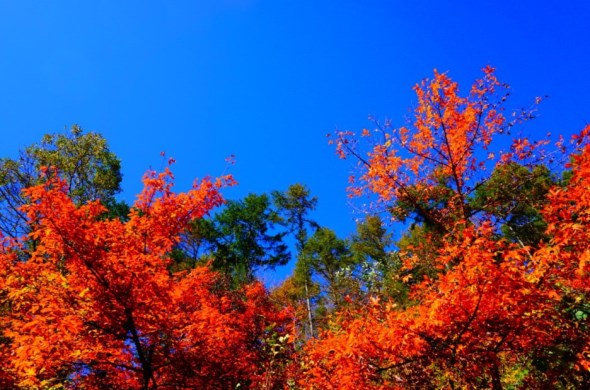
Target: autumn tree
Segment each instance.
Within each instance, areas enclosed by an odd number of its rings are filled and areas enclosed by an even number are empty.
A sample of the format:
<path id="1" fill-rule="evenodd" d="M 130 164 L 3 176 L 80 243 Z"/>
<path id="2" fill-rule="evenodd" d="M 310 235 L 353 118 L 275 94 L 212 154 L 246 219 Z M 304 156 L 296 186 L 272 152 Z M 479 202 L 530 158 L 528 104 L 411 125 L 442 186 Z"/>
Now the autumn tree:
<path id="1" fill-rule="evenodd" d="M 393 300 L 373 297 L 365 307 L 346 307 L 332 318 L 330 327 L 306 347 L 299 382 L 305 388 L 542 388 L 583 388 L 589 385 L 587 306 L 587 267 L 588 241 L 585 215 L 589 212 L 584 189 L 588 187 L 588 127 L 573 142 L 584 151 L 573 155 L 573 176 L 566 186 L 555 185 L 555 180 L 542 165 L 544 154 L 540 148 L 546 141 L 535 142 L 522 138 L 513 140 L 510 150 L 500 153 L 491 147 L 497 136 L 507 133 L 515 122 L 508 122 L 501 111 L 505 95 L 496 93 L 502 86 L 496 79 L 491 68 L 486 68 L 482 79 L 476 81 L 467 96 L 460 96 L 458 86 L 446 75 L 435 72 L 433 80 L 423 82 L 416 87 L 418 101 L 412 125 L 395 130 L 388 125 L 378 127 L 375 133 L 382 138 L 364 155 L 352 133 L 341 134 L 336 138 L 337 150 L 343 157 L 352 156 L 360 162 L 362 172 L 351 189 L 353 195 L 369 194 L 396 219 L 415 221 L 402 259 L 407 278 L 420 276 L 409 284 L 411 305 L 401 306 Z M 362 136 L 375 135 L 367 129 Z M 429 271 L 416 271 L 427 266 Z"/>
<path id="2" fill-rule="evenodd" d="M 193 220 L 203 218 L 210 210 L 224 202 L 218 190 L 232 180 L 228 178 L 197 181 L 191 191 L 177 194 L 172 192 L 172 175 L 167 168 L 162 174 L 150 173 L 144 178 L 145 187 L 133 205 L 127 220 L 101 218 L 106 208 L 97 200 L 78 204 L 69 196 L 70 182 L 46 170 L 48 178 L 44 183 L 25 190 L 27 205 L 22 208 L 30 230 L 29 237 L 38 243 L 27 262 L 19 261 L 16 255 L 22 242 L 5 239 L 0 256 L 0 304 L 11 308 L 0 315 L 1 337 L 7 340 L 0 350 L 0 380 L 24 388 L 219 388 L 271 388 L 280 386 L 279 363 L 289 355 L 288 312 L 275 309 L 261 283 L 247 284 L 238 289 L 229 289 L 219 274 L 204 265 L 183 272 L 170 273 L 171 250 L 178 243 L 179 235 Z"/>
<path id="3" fill-rule="evenodd" d="M 552 328 L 553 342 L 549 345 L 535 351 L 533 363 L 537 376 L 568 385 L 581 388 L 590 385 L 590 354 L 588 353 L 590 341 L 589 268 L 588 261 L 590 250 L 589 242 L 590 200 L 588 193 L 590 182 L 590 126 L 586 126 L 582 132 L 574 137 L 573 142 L 580 152 L 572 154 L 569 179 L 566 185 L 552 187 L 549 191 L 546 203 L 542 210 L 542 215 L 547 225 L 545 233 L 548 238 L 532 256 L 531 279 L 541 288 L 546 289 L 555 301 L 559 313 L 553 317 L 554 324 Z"/>
<path id="4" fill-rule="evenodd" d="M 492 220 L 499 236 L 508 237 L 524 246 L 538 241 L 542 238 L 543 222 L 540 212 L 543 197 L 554 180 L 543 165 L 555 159 L 542 148 L 548 140 L 533 141 L 520 137 L 513 139 L 509 149 L 503 151 L 498 149 L 502 137 L 510 136 L 514 126 L 534 117 L 534 109 L 523 109 L 507 119 L 504 113 L 504 105 L 509 95 L 509 86 L 498 81 L 492 67 L 485 67 L 482 78 L 476 80 L 467 94 L 461 95 L 458 84 L 447 75 L 435 71 L 433 79 L 423 81 L 414 87 L 418 101 L 411 121 L 399 128 L 394 128 L 391 121 L 380 122 L 376 120 L 374 130 L 364 129 L 358 137 L 352 132 L 338 132 L 332 141 L 341 158 L 353 158 L 359 165 L 359 172 L 351 177 L 350 196 L 368 196 L 373 203 L 373 212 L 386 212 L 392 220 L 409 223 L 409 228 L 397 243 L 406 265 L 413 263 L 409 273 L 401 276 L 412 286 L 424 277 L 435 278 L 440 271 L 436 264 L 436 255 L 447 234 L 459 234 L 466 226 Z"/>
<path id="5" fill-rule="evenodd" d="M 351 196 L 370 195 L 397 220 L 404 221 L 409 218 L 439 232 L 448 232 L 457 226 L 475 222 L 489 206 L 486 202 L 471 202 L 477 190 L 490 180 L 489 169 L 512 163 L 530 165 L 543 161 L 547 157 L 538 146 L 547 142 L 543 140 L 534 142 L 524 138 L 515 138 L 509 150 L 500 153 L 494 148 L 498 137 L 509 135 L 513 126 L 534 116 L 532 110 L 524 110 L 509 121 L 503 114 L 508 92 L 508 86 L 499 82 L 495 76 L 493 67 L 486 67 L 483 71 L 483 77 L 475 82 L 466 96 L 461 95 L 457 84 L 447 75 L 435 71 L 433 80 L 425 80 L 416 86 L 417 104 L 413 116 L 414 120 L 406 126 L 394 128 L 389 120 L 382 124 L 375 120 L 375 130 L 364 129 L 359 138 L 352 132 L 338 132 L 333 142 L 341 158 L 353 157 L 360 164 L 360 173 L 352 177 Z M 368 152 L 363 146 L 361 139 L 372 139 Z"/>
<path id="6" fill-rule="evenodd" d="M 492 222 L 465 228 L 460 236 L 444 241 L 436 259 L 442 270 L 450 261 L 456 265 L 433 280 L 425 280 L 411 291 L 418 300 L 418 304 L 400 309 L 394 301 L 381 301 L 375 297 L 363 310 L 352 309 L 340 312 L 332 322 L 336 325 L 308 346 L 302 383 L 309 387 L 331 386 L 335 388 L 458 387 L 481 388 L 585 388 L 590 382 L 587 348 L 590 338 L 588 322 L 587 287 L 588 222 L 586 217 L 590 208 L 586 194 L 590 178 L 590 147 L 586 145 L 582 154 L 574 158 L 572 179 L 566 187 L 553 186 L 541 211 L 548 226 L 544 233 L 549 239 L 540 242 L 536 251 L 506 239 L 498 240 Z M 583 132 L 587 143 L 590 127 Z"/>

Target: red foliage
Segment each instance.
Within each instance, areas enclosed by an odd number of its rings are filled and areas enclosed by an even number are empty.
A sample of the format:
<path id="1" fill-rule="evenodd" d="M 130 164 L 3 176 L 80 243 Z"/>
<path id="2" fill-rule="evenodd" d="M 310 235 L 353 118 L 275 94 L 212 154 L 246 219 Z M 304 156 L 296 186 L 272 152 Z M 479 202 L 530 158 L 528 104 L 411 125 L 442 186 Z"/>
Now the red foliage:
<path id="1" fill-rule="evenodd" d="M 229 290 L 220 276 L 206 267 L 198 267 L 186 273 L 171 274 L 169 253 L 178 240 L 178 235 L 192 219 L 199 218 L 223 202 L 218 188 L 232 182 L 230 177 L 214 181 L 206 179 L 195 184 L 193 190 L 178 194 L 172 193 L 172 174 L 167 170 L 161 174 L 150 173 L 144 178 L 145 188 L 138 197 L 127 222 L 102 218 L 105 208 L 96 201 L 77 208 L 66 194 L 63 182 L 53 178 L 47 184 L 27 189 L 30 204 L 25 208 L 32 230 L 26 242 L 32 256 L 26 261 L 20 261 L 16 255 L 22 247 L 15 244 L 4 246 L 0 259 L 0 291 L 6 309 L 0 317 L 0 326 L 7 341 L 4 346 L 0 372 L 19 386 L 29 388 L 63 385 L 69 388 L 233 388 L 238 385 L 255 387 L 262 383 L 271 384 L 277 379 L 268 377 L 278 361 L 267 342 L 273 334 L 286 334 L 289 312 L 272 307 L 263 285 L 256 283 L 235 291 Z"/>
<path id="2" fill-rule="evenodd" d="M 549 204 L 545 210 L 552 239 L 532 255 L 526 250 L 495 239 L 490 226 L 463 230 L 464 240 L 447 244 L 439 258 L 445 263 L 452 261 L 458 264 L 435 280 L 420 284 L 420 301 L 416 306 L 401 311 L 387 302 L 375 302 L 372 306 L 360 311 L 342 313 L 320 339 L 307 346 L 307 352 L 301 384 L 311 384 L 320 388 L 387 388 L 419 386 L 445 387 L 450 385 L 477 386 L 500 388 L 521 365 L 536 360 L 547 359 L 554 363 L 541 373 L 523 374 L 519 384 L 535 387 L 558 383 L 566 379 L 571 385 L 588 381 L 590 340 L 588 326 L 579 315 L 586 315 L 590 272 L 589 221 L 590 200 L 587 189 L 590 185 L 590 146 L 575 160 L 574 176 L 568 188 L 554 190 Z"/>
<path id="3" fill-rule="evenodd" d="M 364 171 L 351 193 L 355 195 L 365 192 L 373 193 L 395 215 L 403 217 L 408 209 L 418 213 L 426 224 L 437 227 L 437 245 L 431 248 L 430 261 L 437 272 L 412 287 L 413 304 L 401 309 L 390 301 L 373 300 L 371 305 L 360 309 L 352 308 L 338 314 L 321 336 L 305 347 L 299 383 L 302 387 L 339 389 L 404 388 L 502 388 L 506 385 L 532 387 L 588 385 L 590 378 L 590 329 L 586 321 L 590 313 L 588 302 L 590 290 L 590 145 L 573 158 L 573 175 L 568 185 L 552 189 L 542 214 L 548 224 L 546 240 L 534 249 L 498 238 L 497 230 L 487 218 L 475 219 L 467 199 L 475 189 L 474 179 L 486 165 L 479 160 L 495 135 L 503 132 L 504 118 L 490 101 L 498 83 L 488 67 L 482 79 L 475 83 L 468 98 L 457 95 L 457 86 L 445 75 L 435 73 L 435 79 L 417 86 L 418 104 L 412 129 L 378 129 L 384 138 L 365 157 L 358 151 L 353 133 L 340 134 L 336 142 L 339 155 L 357 157 Z M 514 142 L 510 152 L 496 160 L 498 164 L 529 159 L 544 141 L 536 143 L 521 139 Z M 405 260 L 408 268 L 423 261 L 419 250 Z M 576 140 L 583 147 L 590 131 L 589 125 Z M 435 207 L 427 207 L 442 199 Z"/>

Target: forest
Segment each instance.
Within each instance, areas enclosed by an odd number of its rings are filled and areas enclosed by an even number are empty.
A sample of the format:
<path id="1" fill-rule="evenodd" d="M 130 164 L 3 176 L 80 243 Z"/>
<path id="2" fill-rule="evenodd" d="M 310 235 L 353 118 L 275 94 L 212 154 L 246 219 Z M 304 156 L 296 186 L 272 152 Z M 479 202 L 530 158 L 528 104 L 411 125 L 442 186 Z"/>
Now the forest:
<path id="1" fill-rule="evenodd" d="M 405 125 L 397 128 L 390 120 L 374 119 L 366 129 L 334 132 L 327 139 L 337 156 L 352 165 L 347 195 L 365 211 L 352 236 L 341 237 L 312 217 L 319 200 L 303 182 L 284 189 L 230 200 L 223 197 L 223 190 L 237 183 L 232 175 L 198 178 L 187 192 L 174 191 L 174 159 L 169 159 L 161 171 L 148 171 L 143 178 L 144 188 L 131 205 L 121 200 L 121 162 L 102 135 L 74 126 L 67 132 L 50 134 L 18 152 L 17 157 L 0 159 L 0 388 L 49 389 L 481 389 L 588 388 L 590 377 L 590 124 L 569 139 L 556 135 L 522 137 L 518 129 L 525 123 L 533 127 L 539 98 L 527 109 L 510 110 L 510 87 L 496 78 L 494 68 L 487 66 L 471 86 L 460 86 L 445 73 L 437 73 L 415 85 L 415 104 Z M 257 279 L 257 272 L 287 264 L 293 257 L 296 267 L 280 285 L 270 288 Z"/>

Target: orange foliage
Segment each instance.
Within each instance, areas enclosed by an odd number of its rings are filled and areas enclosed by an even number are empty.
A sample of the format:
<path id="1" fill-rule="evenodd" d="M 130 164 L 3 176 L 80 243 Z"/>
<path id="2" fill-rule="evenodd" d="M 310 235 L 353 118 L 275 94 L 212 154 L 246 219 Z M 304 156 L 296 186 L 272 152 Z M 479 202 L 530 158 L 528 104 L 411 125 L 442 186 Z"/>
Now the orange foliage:
<path id="1" fill-rule="evenodd" d="M 445 244 L 439 259 L 442 263 L 454 262 L 458 264 L 434 281 L 427 280 L 414 288 L 420 295 L 420 303 L 402 311 L 390 303 L 374 301 L 372 306 L 357 312 L 341 313 L 330 330 L 307 348 L 306 363 L 302 383 L 311 383 L 319 388 L 332 385 L 336 388 L 388 388 L 417 386 L 421 387 L 458 385 L 499 384 L 501 365 L 523 361 L 536 348 L 552 345 L 555 337 L 547 330 L 553 328 L 554 302 L 549 290 L 537 287 L 528 270 L 526 250 L 493 239 L 492 229 L 488 224 L 478 228 L 470 227 L 463 231 L 463 241 Z"/>
<path id="2" fill-rule="evenodd" d="M 457 84 L 448 75 L 435 71 L 433 80 L 426 80 L 415 86 L 417 101 L 412 123 L 400 128 L 393 128 L 389 120 L 382 124 L 375 120 L 376 128 L 372 133 L 365 128 L 358 137 L 351 131 L 338 132 L 332 141 L 336 146 L 337 153 L 342 159 L 351 156 L 359 162 L 362 171 L 349 188 L 350 196 L 372 195 L 399 221 L 413 214 L 440 230 L 449 231 L 457 222 L 462 223 L 473 219 L 480 210 L 472 210 L 468 204 L 469 198 L 486 177 L 485 171 L 497 164 L 530 159 L 534 150 L 544 144 L 522 140 L 514 145 L 511 150 L 497 156 L 488 150 L 498 134 L 507 134 L 513 125 L 530 118 L 532 113 L 524 111 L 509 122 L 503 114 L 503 104 L 506 99 L 508 86 L 498 81 L 491 66 L 483 69 L 483 77 L 475 81 L 467 95 L 461 95 Z M 374 140 L 366 154 L 359 142 L 361 138 Z"/>
<path id="3" fill-rule="evenodd" d="M 537 373 L 527 366 L 517 384 L 534 388 L 566 383 L 579 385 L 590 380 L 590 332 L 579 313 L 587 315 L 582 306 L 588 302 L 590 281 L 590 148 L 588 144 L 581 155 L 574 157 L 573 176 L 567 187 L 553 189 L 543 214 L 549 223 L 547 232 L 552 238 L 531 255 L 528 250 L 495 238 L 492 227 L 485 223 L 479 228 L 471 227 L 464 229 L 462 235 L 446 242 L 438 257 L 441 264 L 456 264 L 437 279 L 425 281 L 414 289 L 420 293 L 420 303 L 402 311 L 389 303 L 376 301 L 364 310 L 340 313 L 330 328 L 319 339 L 307 346 L 304 367 L 300 382 L 311 388 L 389 388 L 466 386 L 502 388 L 510 379 L 510 372 L 526 362 L 547 360 L 546 367 Z"/>
<path id="4" fill-rule="evenodd" d="M 171 274 L 169 252 L 178 241 L 178 235 L 192 219 L 199 218 L 223 202 L 218 188 L 232 183 L 231 176 L 215 181 L 207 179 L 197 182 L 189 192 L 176 194 L 172 192 L 172 176 L 167 168 L 163 174 L 149 173 L 144 179 L 145 188 L 138 197 L 127 222 L 100 218 L 106 209 L 96 201 L 77 208 L 68 197 L 62 181 L 53 178 L 46 184 L 25 190 L 31 202 L 25 209 L 32 229 L 26 245 L 31 245 L 31 259 L 18 261 L 19 244 L 6 242 L 0 255 L 0 297 L 7 310 L 0 314 L 0 326 L 7 341 L 1 351 L 0 375 L 24 388 L 49 387 L 60 384 L 68 388 L 233 388 L 237 386 L 272 386 L 277 379 L 268 375 L 276 371 L 277 357 L 268 341 L 276 334 L 285 335 L 290 313 L 274 309 L 262 284 L 255 283 L 237 291 L 229 290 L 220 276 L 206 267 L 198 267 L 190 272 Z"/>
<path id="5" fill-rule="evenodd" d="M 590 296 L 590 146 L 587 142 L 590 132 L 590 124 L 576 138 L 583 146 L 583 151 L 578 155 L 573 156 L 572 170 L 573 174 L 566 188 L 554 188 L 549 195 L 549 202 L 543 213 L 548 225 L 547 233 L 551 236 L 551 241 L 537 251 L 534 256 L 532 278 L 538 285 L 542 286 L 571 310 L 570 315 L 579 320 L 587 319 L 589 312 L 587 304 Z M 568 343 L 577 346 L 572 351 L 575 357 L 572 361 L 578 369 L 590 373 L 590 340 L 587 329 L 579 323 L 564 323 L 561 328 L 555 329 Z"/>
<path id="6" fill-rule="evenodd" d="M 359 151 L 353 133 L 340 133 L 336 141 L 338 153 L 343 157 L 353 155 L 365 169 L 352 189 L 352 194 L 373 193 L 401 220 L 409 210 L 418 214 L 426 225 L 436 228 L 437 245 L 431 249 L 429 261 L 437 272 L 412 285 L 411 296 L 413 303 L 404 308 L 397 307 L 392 301 L 373 299 L 368 307 L 347 309 L 335 316 L 323 334 L 304 348 L 298 382 L 304 388 L 351 389 L 410 388 L 503 388 L 507 386 L 533 388 L 587 386 L 590 381 L 590 327 L 586 321 L 590 314 L 589 296 L 590 290 L 590 165 L 589 126 L 574 140 L 584 150 L 573 158 L 573 175 L 567 186 L 552 188 L 542 213 L 547 223 L 547 239 L 534 248 L 500 238 L 490 218 L 477 218 L 468 201 L 478 182 L 486 179 L 482 172 L 487 165 L 479 156 L 486 156 L 500 164 L 531 159 L 538 148 L 547 143 L 518 139 L 512 144 L 511 151 L 497 157 L 487 149 L 496 134 L 503 133 L 509 125 L 491 99 L 499 85 L 490 68 L 485 68 L 483 78 L 474 84 L 468 97 L 459 97 L 457 85 L 444 74 L 435 73 L 434 80 L 417 85 L 418 104 L 412 129 L 391 130 L 388 126 L 376 129 L 383 137 L 365 157 Z M 421 262 L 424 254 L 417 250 L 404 261 L 408 269 Z"/>

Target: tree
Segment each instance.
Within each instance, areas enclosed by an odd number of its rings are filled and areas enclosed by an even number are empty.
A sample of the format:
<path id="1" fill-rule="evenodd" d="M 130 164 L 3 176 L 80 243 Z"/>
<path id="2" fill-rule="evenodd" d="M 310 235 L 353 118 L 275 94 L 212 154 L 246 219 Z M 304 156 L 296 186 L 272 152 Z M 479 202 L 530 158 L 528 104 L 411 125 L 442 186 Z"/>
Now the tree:
<path id="1" fill-rule="evenodd" d="M 341 134 L 336 140 L 338 151 L 344 156 L 351 155 L 360 161 L 363 171 L 352 191 L 354 196 L 368 191 L 397 219 L 411 218 L 416 225 L 408 236 L 402 259 L 408 277 L 421 276 L 410 285 L 411 305 L 401 306 L 392 300 L 373 297 L 366 306 L 346 306 L 331 319 L 331 326 L 306 346 L 299 381 L 302 386 L 341 388 L 538 388 L 542 387 L 581 388 L 590 384 L 588 309 L 588 217 L 589 204 L 587 193 L 590 177 L 589 126 L 573 141 L 584 151 L 573 156 L 573 172 L 567 186 L 555 186 L 552 177 L 533 155 L 544 156 L 539 148 L 545 141 L 514 140 L 510 151 L 501 155 L 490 148 L 497 135 L 508 132 L 510 125 L 500 111 L 503 98 L 495 99 L 497 82 L 490 68 L 485 68 L 483 79 L 476 81 L 468 97 L 459 97 L 457 84 L 439 73 L 416 87 L 418 100 L 413 127 L 393 130 L 386 126 L 376 131 L 383 136 L 382 143 L 376 143 L 365 157 L 358 149 L 353 134 Z M 502 226 L 523 228 L 520 232 L 501 235 Z M 426 264 L 432 272 L 415 272 Z M 491 166 L 496 168 L 491 176 L 484 171 Z"/>
<path id="2" fill-rule="evenodd" d="M 361 265 L 362 270 L 361 274 L 368 296 L 382 296 L 394 299 L 401 304 L 407 300 L 407 287 L 401 282 L 402 266 L 401 259 L 398 252 L 392 250 L 393 243 L 392 234 L 388 232 L 384 223 L 378 215 L 369 215 L 364 220 L 357 224 L 357 232 L 352 238 L 350 247 L 356 263 Z"/>
<path id="3" fill-rule="evenodd" d="M 502 388 L 502 381 L 511 382 L 507 371 L 522 368 L 517 365 L 528 360 L 534 349 L 549 345 L 553 336 L 546 333 L 553 325 L 551 319 L 555 314 L 548 292 L 534 288 L 534 282 L 528 279 L 523 263 L 526 253 L 523 249 L 494 239 L 492 226 L 488 225 L 477 229 L 470 227 L 464 230 L 465 239 L 445 245 L 439 260 L 442 264 L 460 256 L 459 264 L 433 282 L 423 282 L 412 292 L 420 298 L 417 304 L 406 308 L 398 308 L 394 302 L 374 299 L 365 308 L 343 311 L 334 321 L 337 325 L 319 340 L 308 347 L 306 365 L 309 369 L 304 381 L 312 382 L 319 387 L 327 381 L 340 388 L 360 387 L 365 388 L 398 387 L 485 387 Z"/>
<path id="4" fill-rule="evenodd" d="M 496 167 L 488 180 L 476 189 L 473 199 L 470 203 L 471 207 L 482 210 L 494 216 L 502 224 L 501 229 L 503 236 L 522 245 L 535 246 L 543 239 L 546 228 L 546 224 L 541 215 L 541 210 L 545 202 L 546 196 L 550 188 L 557 184 L 547 166 L 539 165 L 529 168 L 517 163 L 508 163 Z"/>
<path id="5" fill-rule="evenodd" d="M 284 232 L 273 233 L 274 226 L 279 223 L 279 217 L 276 211 L 271 208 L 270 198 L 266 195 L 249 194 L 243 201 L 229 201 L 222 212 L 215 216 L 216 227 L 222 237 L 215 242 L 214 266 L 224 270 L 229 268 L 234 270 L 243 280 L 250 281 L 254 278 L 254 269 L 261 267 L 272 267 L 286 264 L 290 256 L 286 245 L 283 241 Z"/>
<path id="6" fill-rule="evenodd" d="M 589 321 L 590 307 L 590 269 L 588 261 L 590 252 L 590 198 L 588 194 L 590 183 L 590 126 L 586 126 L 573 140 L 578 147 L 579 152 L 572 155 L 570 177 L 566 186 L 553 186 L 549 191 L 545 205 L 541 211 L 547 226 L 545 233 L 549 239 L 532 255 L 531 278 L 555 299 L 559 314 L 554 316 L 555 323 L 552 329 L 554 340 L 552 344 L 536 352 L 534 356 L 535 368 L 542 372 L 552 374 L 551 379 L 577 387 L 587 387 L 590 382 L 590 357 L 588 353 L 590 342 L 590 325 Z"/>
<path id="7" fill-rule="evenodd" d="M 486 209 L 487 204 L 471 204 L 470 200 L 478 189 L 490 179 L 487 169 L 513 163 L 531 165 L 546 158 L 539 146 L 546 144 L 545 140 L 534 142 L 520 138 L 514 140 L 510 150 L 500 153 L 492 149 L 492 142 L 500 136 L 510 134 L 510 129 L 516 124 L 533 117 L 532 111 L 524 110 L 511 121 L 507 121 L 503 114 L 503 105 L 508 95 L 508 86 L 497 81 L 492 67 L 486 67 L 483 71 L 483 77 L 475 82 L 467 96 L 460 96 L 458 84 L 445 75 L 435 71 L 433 80 L 425 80 L 414 87 L 418 100 L 413 122 L 396 130 L 389 120 L 383 125 L 376 121 L 376 129 L 372 131 L 364 129 L 360 137 L 371 139 L 373 143 L 365 155 L 358 138 L 353 132 L 338 132 L 334 141 L 338 154 L 342 159 L 351 156 L 357 160 L 361 168 L 360 176 L 352 177 L 353 183 L 350 189 L 351 196 L 371 195 L 397 220 L 404 221 L 409 218 L 437 232 L 446 233 L 457 227 L 476 222 Z"/>
<path id="8" fill-rule="evenodd" d="M 100 199 L 117 216 L 127 211 L 125 205 L 116 201 L 114 197 L 120 190 L 121 175 L 119 159 L 109 149 L 106 141 L 99 133 L 84 133 L 80 127 L 74 125 L 69 134 L 46 134 L 40 143 L 34 144 L 21 151 L 18 159 L 4 158 L 0 160 L 0 229 L 4 235 L 14 238 L 20 237 L 28 233 L 27 220 L 21 208 L 26 202 L 22 195 L 23 189 L 38 184 L 48 176 L 39 176 L 40 167 L 54 167 L 57 174 L 64 180 L 67 190 L 75 204 L 80 205 L 88 201 Z"/>
<path id="9" fill-rule="evenodd" d="M 583 131 L 586 145 L 582 154 L 574 157 L 572 178 L 566 187 L 552 186 L 541 212 L 548 226 L 543 234 L 550 238 L 539 243 L 539 248 L 531 253 L 526 246 L 513 243 L 508 239 L 498 240 L 493 225 L 489 222 L 465 228 L 460 237 L 444 240 L 437 256 L 440 265 L 453 261 L 457 264 L 434 280 L 425 280 L 411 292 L 420 299 L 415 305 L 400 309 L 394 302 L 375 299 L 363 309 L 353 308 L 339 313 L 333 321 L 337 325 L 325 332 L 322 337 L 307 346 L 301 383 L 318 387 L 330 385 L 339 388 L 452 387 L 487 388 L 585 388 L 590 382 L 590 360 L 587 352 L 590 340 L 588 292 L 590 270 L 587 259 L 590 252 L 588 231 L 590 200 L 586 190 L 590 184 L 590 148 L 587 144 L 590 126 Z"/>
<path id="10" fill-rule="evenodd" d="M 316 197 L 310 197 L 310 190 L 303 185 L 299 184 L 294 184 L 289 187 L 286 192 L 274 191 L 272 195 L 274 203 L 283 219 L 282 223 L 288 227 L 291 233 L 295 235 L 298 262 L 301 254 L 308 240 L 308 228 L 316 230 L 320 228 L 319 224 L 313 220 L 309 219 L 307 215 L 310 211 L 314 210 L 318 201 Z M 303 289 L 303 294 L 295 294 L 296 298 L 304 300 L 307 312 L 307 320 L 304 324 L 304 332 L 307 338 L 314 337 L 314 324 L 311 300 L 312 289 L 311 274 L 304 272 L 300 273 L 289 280 L 288 288 L 296 288 L 301 285 Z"/>
<path id="11" fill-rule="evenodd" d="M 272 208 L 270 197 L 266 195 L 249 194 L 242 200 L 233 200 L 227 201 L 223 209 L 211 218 L 195 221 L 185 235 L 181 247 L 180 261 L 186 263 L 187 257 L 193 263 L 201 261 L 211 261 L 211 266 L 230 277 L 237 286 L 254 280 L 254 273 L 256 269 L 286 264 L 290 256 L 287 246 L 283 240 L 286 233 L 277 229 L 281 222 L 278 212 Z"/>
<path id="12" fill-rule="evenodd" d="M 277 209 L 278 214 L 283 217 L 283 222 L 295 236 L 296 242 L 296 248 L 300 253 L 308 239 L 308 228 L 316 230 L 320 227 L 318 223 L 308 217 L 307 214 L 315 209 L 318 201 L 317 197 L 310 197 L 310 190 L 305 186 L 301 184 L 295 184 L 290 186 L 285 192 L 275 191 L 272 192 L 273 201 Z"/>
<path id="13" fill-rule="evenodd" d="M 20 242 L 5 241 L 0 254 L 0 305 L 9 305 L 10 311 L 0 313 L 0 330 L 5 341 L 0 350 L 0 378 L 5 377 L 23 388 L 55 387 L 82 388 L 222 388 L 280 386 L 276 361 L 286 358 L 289 349 L 288 332 L 289 312 L 274 309 L 262 284 L 256 282 L 231 291 L 217 273 L 204 266 L 176 273 L 170 273 L 170 252 L 177 243 L 179 234 L 193 219 L 199 219 L 224 201 L 218 190 L 228 182 L 228 178 L 196 182 L 192 190 L 178 194 L 172 193 L 172 173 L 167 169 L 162 174 L 150 173 L 144 178 L 145 188 L 138 197 L 127 220 L 101 218 L 106 208 L 97 200 L 78 205 L 68 196 L 70 187 L 66 180 L 51 175 L 44 183 L 25 190 L 28 202 L 24 209 L 30 230 L 29 237 L 38 243 L 27 262 L 17 260 Z"/>
<path id="14" fill-rule="evenodd" d="M 309 239 L 300 254 L 294 273 L 296 279 L 309 278 L 308 283 L 312 284 L 313 278 L 317 279 L 321 292 L 327 295 L 330 306 L 338 306 L 344 303 L 347 295 L 358 295 L 359 291 L 358 283 L 353 282 L 352 274 L 357 266 L 356 260 L 352 255 L 348 242 L 337 237 L 334 231 L 327 228 L 319 228 Z"/>

